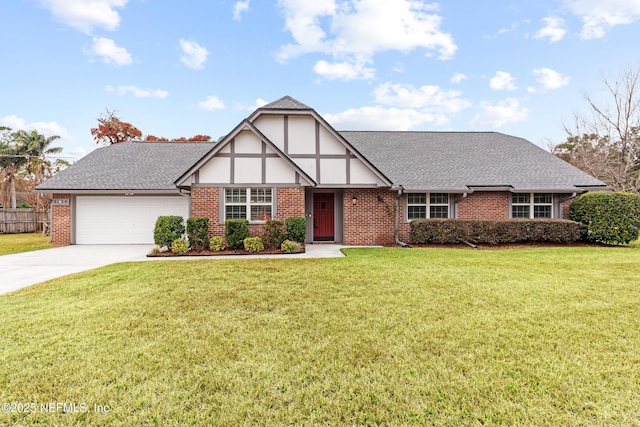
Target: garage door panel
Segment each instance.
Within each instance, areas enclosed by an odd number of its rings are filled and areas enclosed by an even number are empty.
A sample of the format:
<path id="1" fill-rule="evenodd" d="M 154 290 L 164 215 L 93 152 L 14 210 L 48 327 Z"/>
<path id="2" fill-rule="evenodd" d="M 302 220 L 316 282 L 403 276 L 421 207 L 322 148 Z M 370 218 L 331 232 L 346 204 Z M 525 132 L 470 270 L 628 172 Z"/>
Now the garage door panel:
<path id="1" fill-rule="evenodd" d="M 167 215 L 177 215 L 187 218 L 189 214 L 189 198 L 182 196 L 131 196 L 127 197 L 117 196 L 77 196 L 76 201 L 76 244 L 153 244 L 153 230 L 158 216 Z"/>

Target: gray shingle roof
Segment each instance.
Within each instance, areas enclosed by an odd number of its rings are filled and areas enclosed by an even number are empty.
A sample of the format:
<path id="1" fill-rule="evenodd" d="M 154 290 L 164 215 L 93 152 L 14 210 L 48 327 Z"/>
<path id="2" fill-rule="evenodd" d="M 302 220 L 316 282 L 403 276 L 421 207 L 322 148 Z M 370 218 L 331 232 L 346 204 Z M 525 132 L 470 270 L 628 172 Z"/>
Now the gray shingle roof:
<path id="1" fill-rule="evenodd" d="M 38 190 L 177 190 L 174 181 L 214 147 L 215 143 L 205 142 L 174 143 L 170 142 L 125 142 L 94 150 L 74 164 L 38 186 Z"/>
<path id="2" fill-rule="evenodd" d="M 289 96 L 285 96 L 271 103 L 264 105 L 257 110 L 311 110 L 313 109 L 304 104 Z"/>
<path id="3" fill-rule="evenodd" d="M 409 190 L 440 190 L 461 191 L 472 186 L 510 186 L 517 190 L 544 190 L 571 191 L 584 187 L 600 187 L 606 185 L 525 139 L 494 132 L 396 132 L 374 131 L 341 131 L 341 135 L 368 159 L 396 185 L 400 185 Z"/>

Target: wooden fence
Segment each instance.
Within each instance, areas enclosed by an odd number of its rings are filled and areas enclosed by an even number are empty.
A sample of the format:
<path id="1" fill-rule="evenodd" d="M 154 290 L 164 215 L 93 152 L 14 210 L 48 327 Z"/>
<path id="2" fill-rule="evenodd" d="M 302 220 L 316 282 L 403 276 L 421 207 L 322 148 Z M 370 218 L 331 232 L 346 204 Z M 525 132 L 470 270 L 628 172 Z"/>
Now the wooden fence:
<path id="1" fill-rule="evenodd" d="M 48 212 L 36 211 L 29 209 L 0 209 L 0 234 L 33 233 L 38 232 L 42 232 L 44 227 L 48 222 L 49 217 Z"/>

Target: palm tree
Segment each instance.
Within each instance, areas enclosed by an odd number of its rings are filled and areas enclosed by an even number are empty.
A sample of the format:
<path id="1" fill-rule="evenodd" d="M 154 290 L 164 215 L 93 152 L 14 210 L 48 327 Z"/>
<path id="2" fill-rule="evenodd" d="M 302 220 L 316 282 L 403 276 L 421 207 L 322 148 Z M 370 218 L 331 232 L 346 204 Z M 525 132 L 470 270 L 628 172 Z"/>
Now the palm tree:
<path id="1" fill-rule="evenodd" d="M 48 155 L 56 154 L 62 151 L 62 147 L 50 147 L 51 143 L 60 137 L 54 136 L 46 137 L 34 130 L 29 133 L 23 130 L 19 130 L 0 141 L 0 167 L 2 171 L 2 180 L 9 188 L 11 203 L 11 208 L 16 209 L 16 200 L 15 179 L 16 175 L 23 167 L 27 168 L 28 172 L 34 175 L 36 180 L 40 181 L 47 176 L 51 168 L 51 162 L 44 157 Z"/>
<path id="2" fill-rule="evenodd" d="M 2 141 L 4 142 L 0 142 L 0 165 L 2 181 L 5 185 L 4 195 L 6 191 L 6 187 L 8 187 L 10 196 L 10 207 L 15 210 L 16 206 L 15 178 L 17 173 L 28 161 L 28 157 L 25 146 L 21 146 L 12 142 Z"/>

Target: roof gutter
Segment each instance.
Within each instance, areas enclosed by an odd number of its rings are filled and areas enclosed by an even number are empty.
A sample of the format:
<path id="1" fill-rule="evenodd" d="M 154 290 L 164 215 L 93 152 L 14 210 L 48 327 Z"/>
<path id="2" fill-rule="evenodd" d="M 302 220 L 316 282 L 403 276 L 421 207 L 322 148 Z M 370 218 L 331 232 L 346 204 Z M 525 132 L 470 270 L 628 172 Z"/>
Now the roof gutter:
<path id="1" fill-rule="evenodd" d="M 395 234 L 395 243 L 404 248 L 410 248 L 411 246 L 399 240 L 399 201 L 403 194 L 403 186 L 397 187 L 398 193 L 395 200 L 395 230 L 394 228 Z"/>

